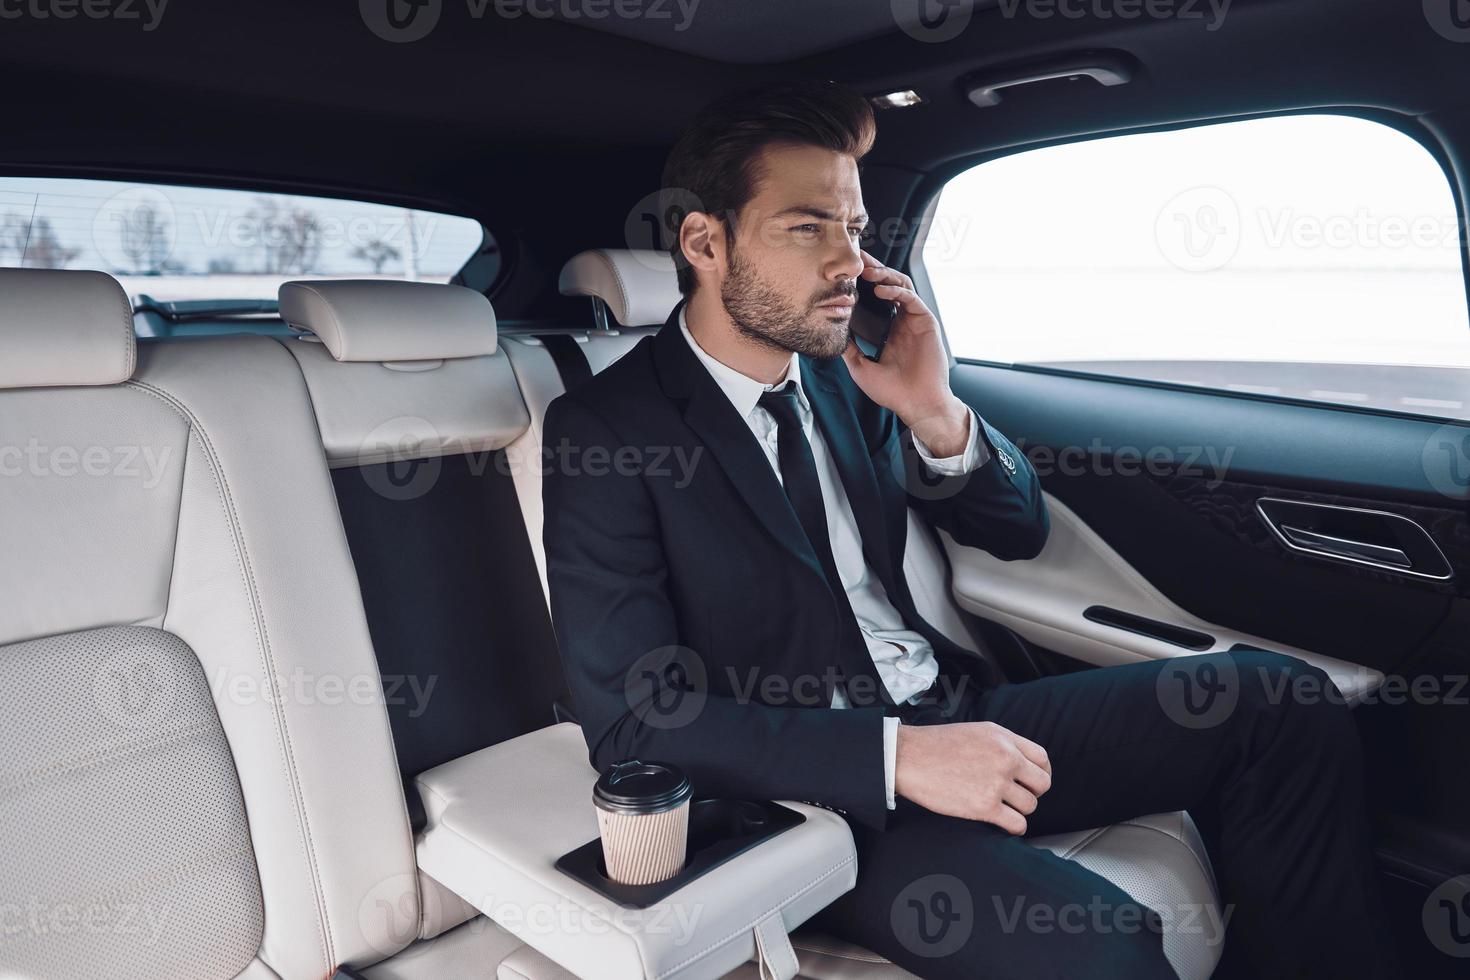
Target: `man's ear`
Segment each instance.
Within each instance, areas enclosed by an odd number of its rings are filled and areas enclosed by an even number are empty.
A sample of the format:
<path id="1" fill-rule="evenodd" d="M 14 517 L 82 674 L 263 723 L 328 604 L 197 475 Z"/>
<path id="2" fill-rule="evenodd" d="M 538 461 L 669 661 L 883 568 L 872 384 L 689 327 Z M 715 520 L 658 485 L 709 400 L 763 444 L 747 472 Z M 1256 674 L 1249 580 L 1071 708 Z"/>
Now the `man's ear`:
<path id="1" fill-rule="evenodd" d="M 701 273 L 706 281 L 718 282 L 727 263 L 726 243 L 723 225 L 718 218 L 706 212 L 692 211 L 685 215 L 679 229 L 680 248 L 687 262 L 696 272 L 696 279 Z"/>

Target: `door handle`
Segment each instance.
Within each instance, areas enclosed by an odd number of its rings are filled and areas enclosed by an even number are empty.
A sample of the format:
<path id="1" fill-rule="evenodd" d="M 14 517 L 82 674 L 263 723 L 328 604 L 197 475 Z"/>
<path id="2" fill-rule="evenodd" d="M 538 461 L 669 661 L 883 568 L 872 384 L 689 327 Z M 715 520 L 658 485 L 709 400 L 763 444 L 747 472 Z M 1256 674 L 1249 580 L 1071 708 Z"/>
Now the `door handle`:
<path id="1" fill-rule="evenodd" d="M 1429 533 L 1414 519 L 1389 511 L 1309 501 L 1260 496 L 1255 505 L 1258 515 L 1279 542 L 1293 552 L 1327 560 L 1364 565 L 1403 576 L 1444 582 L 1454 578 L 1454 569 Z"/>
<path id="2" fill-rule="evenodd" d="M 1392 565 L 1404 569 L 1412 568 L 1413 562 L 1402 549 L 1343 538 L 1282 524 L 1280 528 L 1281 533 L 1294 544 L 1339 556 Z"/>

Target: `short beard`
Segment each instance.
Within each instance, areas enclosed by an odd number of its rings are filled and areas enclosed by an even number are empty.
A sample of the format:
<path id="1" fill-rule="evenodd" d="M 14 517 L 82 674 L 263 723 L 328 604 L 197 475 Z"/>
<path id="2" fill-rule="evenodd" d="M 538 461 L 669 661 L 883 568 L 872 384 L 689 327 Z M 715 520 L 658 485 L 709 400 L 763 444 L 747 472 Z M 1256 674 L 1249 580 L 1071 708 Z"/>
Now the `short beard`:
<path id="1" fill-rule="evenodd" d="M 772 288 L 761 281 L 755 272 L 732 248 L 730 272 L 722 286 L 721 300 L 739 334 L 759 345 L 771 349 L 797 353 L 821 360 L 828 360 L 843 354 L 851 337 L 851 320 L 839 331 L 813 323 L 818 314 L 814 306 L 804 311 L 792 306 Z M 851 288 L 822 297 L 818 303 L 854 294 L 856 287 L 855 280 Z"/>

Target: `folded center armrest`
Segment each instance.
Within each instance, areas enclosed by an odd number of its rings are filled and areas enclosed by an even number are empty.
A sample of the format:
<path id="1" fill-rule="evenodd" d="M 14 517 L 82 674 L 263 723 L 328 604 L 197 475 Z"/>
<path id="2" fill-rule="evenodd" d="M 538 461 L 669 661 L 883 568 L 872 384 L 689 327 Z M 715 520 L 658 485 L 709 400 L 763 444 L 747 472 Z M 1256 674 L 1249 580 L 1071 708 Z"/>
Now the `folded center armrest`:
<path id="1" fill-rule="evenodd" d="M 581 730 L 573 724 L 558 724 L 467 755 L 417 776 L 428 822 L 416 838 L 419 867 L 518 938 L 575 975 L 610 980 L 700 980 L 720 977 L 757 955 L 757 934 L 762 954 L 778 977 L 794 975 L 796 964 L 784 935 L 854 886 L 858 869 L 849 826 L 836 813 L 798 803 L 783 804 L 803 814 L 805 821 L 759 843 L 645 908 L 630 908 L 554 867 L 558 859 L 599 835 L 591 794 L 598 773 L 589 766 Z"/>

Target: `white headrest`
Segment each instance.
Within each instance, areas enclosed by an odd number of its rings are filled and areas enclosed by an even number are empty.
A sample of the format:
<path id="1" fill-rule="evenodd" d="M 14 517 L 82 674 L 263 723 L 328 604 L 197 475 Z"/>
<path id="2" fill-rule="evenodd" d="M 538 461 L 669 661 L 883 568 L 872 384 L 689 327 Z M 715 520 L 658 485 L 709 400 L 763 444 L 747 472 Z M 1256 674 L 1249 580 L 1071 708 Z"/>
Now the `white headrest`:
<path id="1" fill-rule="evenodd" d="M 578 253 L 565 264 L 559 278 L 559 290 L 565 296 L 595 296 L 605 302 L 618 323 L 625 327 L 662 325 L 681 300 L 673 258 L 666 252 L 647 250 L 613 249 L 594 249 Z"/>
<path id="2" fill-rule="evenodd" d="M 131 378 L 137 357 L 131 303 L 119 282 L 108 274 L 93 271 L 33 269 L 0 269 L 0 388 L 117 385 Z"/>
<path id="3" fill-rule="evenodd" d="M 494 354 L 498 346 L 494 311 L 486 296 L 462 286 L 389 280 L 321 280 L 285 282 L 278 291 L 280 316 L 288 325 L 313 332 L 337 361 L 380 362 L 452 359 Z"/>

